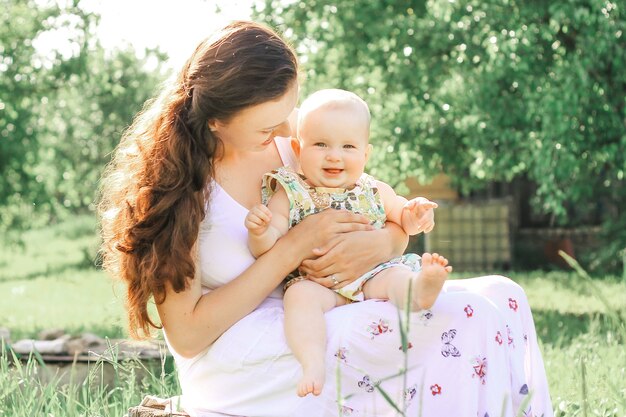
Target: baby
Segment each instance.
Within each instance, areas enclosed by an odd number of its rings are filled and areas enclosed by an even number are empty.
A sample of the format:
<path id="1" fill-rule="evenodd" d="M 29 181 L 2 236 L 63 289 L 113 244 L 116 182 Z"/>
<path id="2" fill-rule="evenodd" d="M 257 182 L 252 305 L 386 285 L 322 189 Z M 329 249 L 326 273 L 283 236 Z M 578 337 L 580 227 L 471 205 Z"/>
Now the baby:
<path id="1" fill-rule="evenodd" d="M 434 225 L 433 210 L 438 205 L 424 198 L 417 198 L 410 201 L 396 194 L 390 186 L 363 173 L 370 152 L 369 133 L 370 114 L 366 103 L 355 94 L 344 90 L 330 89 L 316 92 L 304 101 L 299 111 L 296 149 L 299 153 L 301 174 L 286 166 L 264 176 L 262 191 L 264 204 L 253 207 L 246 217 L 245 224 L 249 232 L 248 244 L 253 255 L 257 257 L 268 251 L 283 234 L 305 217 L 328 208 L 345 209 L 368 216 L 375 227 L 382 228 L 387 220 L 396 223 L 409 235 L 430 231 Z M 434 304 L 451 268 L 445 258 L 437 254 L 425 253 L 421 258 L 414 254 L 405 255 L 380 265 L 342 288 L 335 276 L 329 277 L 334 289 L 330 289 L 296 274 L 292 274 L 285 285 L 284 305 L 286 339 L 302 368 L 303 374 L 297 388 L 298 395 L 320 394 L 325 380 L 325 366 L 326 338 L 324 313 L 337 306 L 365 299 L 388 299 L 401 309 L 408 308 L 413 311 L 429 308 Z"/>

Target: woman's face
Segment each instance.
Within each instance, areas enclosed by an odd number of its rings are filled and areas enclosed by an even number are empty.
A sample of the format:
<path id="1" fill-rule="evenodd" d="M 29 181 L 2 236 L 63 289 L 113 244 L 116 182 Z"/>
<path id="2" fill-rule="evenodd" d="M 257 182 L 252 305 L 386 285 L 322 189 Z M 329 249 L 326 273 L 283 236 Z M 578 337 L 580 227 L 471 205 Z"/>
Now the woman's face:
<path id="1" fill-rule="evenodd" d="M 241 111 L 226 122 L 215 120 L 209 121 L 209 127 L 223 143 L 225 154 L 235 151 L 250 151 L 255 152 L 264 150 L 272 143 L 275 136 L 291 136 L 291 130 L 288 119 L 296 105 L 298 98 L 298 82 L 294 82 L 284 95 L 277 99 L 249 107 Z"/>

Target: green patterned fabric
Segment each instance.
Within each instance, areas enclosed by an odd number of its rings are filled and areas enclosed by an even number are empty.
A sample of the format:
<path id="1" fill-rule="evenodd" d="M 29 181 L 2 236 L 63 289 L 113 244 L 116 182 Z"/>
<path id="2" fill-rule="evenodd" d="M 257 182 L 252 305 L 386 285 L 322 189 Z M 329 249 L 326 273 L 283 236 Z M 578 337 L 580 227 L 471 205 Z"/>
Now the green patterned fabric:
<path id="1" fill-rule="evenodd" d="M 317 187 L 313 187 L 306 183 L 306 178 L 289 167 L 282 167 L 264 175 L 262 187 L 262 198 L 263 204 L 267 205 L 268 201 L 275 193 L 279 184 L 283 187 L 287 194 L 290 203 L 289 214 L 289 227 L 293 227 L 309 215 L 314 214 L 329 208 L 344 209 L 367 216 L 376 228 L 382 228 L 386 220 L 385 210 L 374 177 L 364 173 L 358 180 L 354 187 L 350 189 L 344 189 Z"/>
<path id="2" fill-rule="evenodd" d="M 279 183 L 285 190 L 289 200 L 289 227 L 293 227 L 309 215 L 317 213 L 328 208 L 344 209 L 367 216 L 375 228 L 382 228 L 387 220 L 382 200 L 374 178 L 364 173 L 352 189 L 342 189 L 318 187 L 313 187 L 306 183 L 306 178 L 289 167 L 282 167 L 264 175 L 262 186 L 262 202 L 266 205 L 278 189 Z M 362 301 L 364 297 L 362 291 L 363 285 L 381 271 L 393 267 L 401 266 L 417 273 L 420 269 L 420 257 L 415 254 L 407 254 L 378 265 L 348 285 L 335 291 L 350 301 Z M 286 289 L 294 283 L 302 279 L 298 271 L 294 271 L 287 278 Z"/>

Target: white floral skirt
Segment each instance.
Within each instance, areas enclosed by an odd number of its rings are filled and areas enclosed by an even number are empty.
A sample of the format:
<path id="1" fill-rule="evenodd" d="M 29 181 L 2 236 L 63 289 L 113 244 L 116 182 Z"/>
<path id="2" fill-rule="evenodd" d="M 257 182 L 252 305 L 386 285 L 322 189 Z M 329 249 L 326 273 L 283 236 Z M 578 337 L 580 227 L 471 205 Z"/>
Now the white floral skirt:
<path id="1" fill-rule="evenodd" d="M 367 416 L 480 417 L 516 416 L 519 410 L 524 417 L 553 417 L 543 362 L 538 348 L 532 315 L 522 288 L 509 279 L 497 275 L 463 280 L 449 280 L 432 309 L 411 315 L 407 323 L 390 302 L 371 300 L 338 307 L 326 314 L 328 338 L 326 383 L 322 395 L 298 398 L 295 387 L 300 375 L 300 366 L 289 350 L 284 337 L 282 299 L 269 299 L 230 329 L 205 352 L 192 359 L 184 359 L 174 353 L 178 368 L 184 409 L 193 416 L 301 417 L 340 416 L 363 417 Z"/>

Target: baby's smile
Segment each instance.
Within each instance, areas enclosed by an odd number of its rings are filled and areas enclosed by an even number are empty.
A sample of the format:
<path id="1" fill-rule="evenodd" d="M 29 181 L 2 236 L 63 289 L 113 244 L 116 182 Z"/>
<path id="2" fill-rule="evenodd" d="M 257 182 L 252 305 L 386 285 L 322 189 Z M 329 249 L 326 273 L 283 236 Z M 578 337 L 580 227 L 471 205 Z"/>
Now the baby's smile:
<path id="1" fill-rule="evenodd" d="M 323 171 L 328 174 L 332 175 L 336 175 L 342 173 L 343 171 L 343 169 L 337 168 L 323 168 Z"/>

